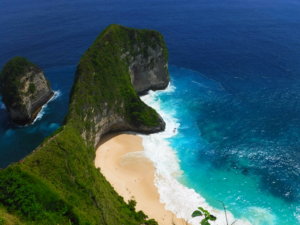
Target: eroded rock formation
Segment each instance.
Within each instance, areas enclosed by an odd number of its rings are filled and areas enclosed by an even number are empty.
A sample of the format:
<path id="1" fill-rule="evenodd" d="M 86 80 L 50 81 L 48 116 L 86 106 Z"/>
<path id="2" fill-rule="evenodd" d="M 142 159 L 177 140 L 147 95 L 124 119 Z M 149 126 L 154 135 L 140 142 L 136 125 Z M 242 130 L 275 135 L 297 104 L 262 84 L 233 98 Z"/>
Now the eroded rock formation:
<path id="1" fill-rule="evenodd" d="M 71 96 L 70 111 L 68 117 L 83 122 L 80 124 L 82 135 L 85 139 L 93 142 L 96 146 L 104 134 L 113 131 L 132 131 L 142 133 L 152 133 L 161 131 L 165 129 L 165 123 L 155 110 L 143 103 L 137 94 L 142 94 L 150 90 L 162 89 L 168 86 L 169 81 L 167 48 L 161 34 L 157 31 L 128 28 L 120 25 L 110 25 L 95 41 L 82 57 L 77 68 L 76 79 Z"/>
<path id="2" fill-rule="evenodd" d="M 3 101 L 6 107 L 13 122 L 19 125 L 24 125 L 32 122 L 36 117 L 42 106 L 53 96 L 53 92 L 50 87 L 49 83 L 45 77 L 43 71 L 38 67 L 30 62 L 26 59 L 21 57 L 15 57 L 8 62 L 4 67 L 0 77 L 1 91 Z"/>

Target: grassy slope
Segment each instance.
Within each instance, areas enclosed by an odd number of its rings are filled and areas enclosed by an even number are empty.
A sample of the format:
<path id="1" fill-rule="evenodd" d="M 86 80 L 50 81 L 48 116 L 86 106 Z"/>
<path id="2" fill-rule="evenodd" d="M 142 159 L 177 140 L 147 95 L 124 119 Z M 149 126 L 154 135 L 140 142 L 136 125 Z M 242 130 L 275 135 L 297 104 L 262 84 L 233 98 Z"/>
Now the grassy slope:
<path id="1" fill-rule="evenodd" d="M 16 216 L 9 213 L 8 213 L 6 209 L 2 207 L 0 207 L 0 225 L 21 225 L 20 219 Z"/>
<path id="2" fill-rule="evenodd" d="M 145 216 L 142 212 L 136 213 L 132 206 L 128 206 L 94 166 L 95 151 L 92 137 L 95 135 L 94 122 L 87 119 L 92 117 L 102 112 L 104 102 L 108 105 L 109 109 L 122 114 L 130 122 L 139 126 L 155 126 L 159 119 L 157 113 L 140 101 L 131 84 L 127 64 L 120 59 L 120 49 L 129 48 L 133 45 L 131 35 L 140 34 L 139 38 L 146 38 L 140 41 L 156 41 L 151 37 L 158 37 L 162 41 L 161 37 L 157 32 L 124 28 L 113 24 L 104 31 L 82 57 L 78 66 L 75 82 L 71 96 L 69 113 L 66 120 L 66 124 L 54 134 L 43 142 L 33 153 L 20 162 L 12 165 L 5 169 L 0 171 L 0 203 L 9 213 L 21 219 L 23 224 L 101 224 L 114 225 L 155 224 L 155 222 L 145 220 Z M 121 100 L 125 103 L 125 108 L 119 108 L 120 104 L 115 103 Z M 89 134 L 85 141 L 81 135 L 83 131 Z"/>

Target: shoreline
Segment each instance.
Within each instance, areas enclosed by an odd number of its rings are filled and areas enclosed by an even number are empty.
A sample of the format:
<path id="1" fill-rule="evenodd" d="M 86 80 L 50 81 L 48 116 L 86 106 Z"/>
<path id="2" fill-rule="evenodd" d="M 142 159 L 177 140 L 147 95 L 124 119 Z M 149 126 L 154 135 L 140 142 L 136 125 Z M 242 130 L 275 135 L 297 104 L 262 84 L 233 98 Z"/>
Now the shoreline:
<path id="1" fill-rule="evenodd" d="M 156 193 L 154 200 L 157 203 L 151 207 L 149 200 L 145 198 L 146 194 L 141 194 L 138 190 L 137 192 L 141 197 L 134 196 L 137 203 L 136 209 L 144 211 L 150 218 L 154 218 L 160 225 L 186 225 L 191 224 L 195 225 L 200 223 L 201 219 L 200 217 L 191 218 L 192 212 L 200 206 L 204 208 L 217 217 L 217 221 L 210 221 L 210 225 L 223 225 L 227 224 L 223 209 L 217 209 L 208 204 L 205 199 L 194 190 L 180 183 L 176 178 L 181 176 L 183 172 L 180 168 L 178 158 L 167 139 L 177 135 L 178 129 L 180 125 L 174 115 L 161 109 L 160 103 L 157 97 L 161 92 L 172 92 L 175 88 L 170 84 L 166 90 L 155 92 L 151 91 L 140 99 L 155 109 L 162 117 L 166 123 L 166 128 L 163 132 L 146 135 L 123 134 L 114 136 L 106 136 L 100 144 L 96 152 L 95 166 L 102 164 L 101 172 L 112 185 L 119 195 L 123 196 L 125 201 L 132 199 L 132 192 L 126 186 L 131 184 L 126 179 L 124 183 L 124 178 L 132 177 L 133 174 L 128 174 L 120 165 L 131 167 L 131 171 L 134 171 L 138 177 L 131 180 L 132 187 L 138 189 L 145 189 L 152 187 L 150 194 Z M 236 219 L 231 212 L 227 210 L 227 216 L 230 223 L 235 222 L 236 225 L 251 225 L 251 223 L 243 218 Z M 116 159 L 105 160 L 105 152 L 109 152 L 112 147 L 114 149 L 113 156 L 108 156 Z M 147 176 L 151 176 L 146 179 L 149 185 L 145 187 L 135 187 Z M 109 176 L 114 171 L 125 172 L 125 174 L 119 174 L 119 177 L 114 176 L 115 184 Z M 107 161 L 108 165 L 103 164 L 99 160 Z M 117 140 L 120 135 L 124 139 Z M 109 170 L 107 175 L 104 170 Z M 113 166 L 112 160 L 117 166 Z M 175 218 L 178 222 L 174 222 Z M 98 163 L 96 161 L 98 156 Z"/>
<path id="2" fill-rule="evenodd" d="M 56 90 L 55 92 L 53 89 L 53 94 L 46 102 L 42 107 L 41 105 L 41 107 L 34 119 L 30 124 L 24 126 L 34 125 L 37 121 L 41 120 L 45 113 L 44 111 L 50 102 L 51 102 L 57 99 L 61 94 L 60 90 Z"/>
<path id="3" fill-rule="evenodd" d="M 137 202 L 136 209 L 137 211 L 142 210 L 147 215 L 157 221 L 159 225 L 186 225 L 187 223 L 182 219 L 177 218 L 176 215 L 166 209 L 164 204 L 160 202 L 160 198 L 157 187 L 155 185 L 155 168 L 152 162 L 145 156 L 145 152 L 143 150 L 142 138 L 133 134 L 119 134 L 105 137 L 101 144 L 98 147 L 96 153 L 95 164 L 96 168 L 100 168 L 101 172 L 110 183 L 118 194 L 122 196 L 126 202 L 133 199 Z"/>
<path id="4" fill-rule="evenodd" d="M 171 145 L 168 139 L 177 135 L 180 124 L 176 117 L 176 112 L 167 109 L 163 109 L 159 97 L 160 93 L 169 93 L 177 90 L 171 83 L 166 90 L 155 92 L 151 91 L 146 95 L 141 97 L 142 101 L 156 110 L 162 117 L 166 123 L 166 128 L 163 132 L 146 135 L 139 135 L 143 140 L 143 147 L 146 157 L 154 164 L 155 170 L 155 185 L 160 195 L 160 201 L 164 203 L 165 208 L 169 210 L 179 217 L 185 219 L 189 224 L 198 225 L 203 217 L 198 217 L 192 218 L 192 213 L 200 206 L 204 208 L 217 217 L 217 221 L 210 221 L 210 225 L 226 225 L 227 223 L 225 218 L 223 209 L 217 209 L 208 204 L 203 196 L 199 194 L 193 189 L 180 183 L 177 179 L 181 177 L 183 173 L 180 167 L 180 160 Z M 252 224 L 242 218 L 240 219 L 235 218 L 231 212 L 227 210 L 227 215 L 229 223 L 235 222 L 236 225 L 250 225 Z"/>

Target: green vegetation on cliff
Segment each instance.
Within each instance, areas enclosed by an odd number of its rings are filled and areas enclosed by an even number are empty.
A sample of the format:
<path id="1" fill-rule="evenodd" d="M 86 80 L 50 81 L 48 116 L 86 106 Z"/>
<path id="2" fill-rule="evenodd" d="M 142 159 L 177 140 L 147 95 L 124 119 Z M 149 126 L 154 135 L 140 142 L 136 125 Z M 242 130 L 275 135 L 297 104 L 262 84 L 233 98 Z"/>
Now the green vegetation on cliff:
<path id="1" fill-rule="evenodd" d="M 3 74 L 10 74 L 10 76 L 6 77 L 6 76 L 2 78 L 9 79 L 14 79 L 26 72 L 31 67 L 38 68 L 37 66 L 30 62 L 25 58 L 23 57 L 17 56 L 13 58 L 7 63 L 6 64 L 1 72 L 1 79 Z"/>
<path id="2" fill-rule="evenodd" d="M 0 171 L 0 208 L 25 224 L 86 224 L 123 225 L 156 224 L 154 220 L 148 220 L 143 212 L 136 212 L 132 204 L 126 204 L 123 199 L 117 194 L 98 169 L 94 167 L 95 147 L 99 141 L 98 134 L 102 135 L 110 131 L 125 130 L 131 130 L 150 133 L 163 129 L 161 118 L 154 110 L 143 103 L 136 93 L 131 83 L 126 59 L 122 57 L 123 51 L 129 51 L 132 56 L 138 38 L 142 44 L 152 45 L 156 43 L 164 45 L 163 40 L 158 32 L 152 31 L 131 29 L 116 25 L 111 25 L 98 37 L 94 43 L 86 52 L 81 59 L 78 66 L 70 100 L 69 112 L 64 126 L 47 139 L 31 154 L 21 161 L 13 164 L 7 168 Z"/>
<path id="3" fill-rule="evenodd" d="M 23 224 L 21 223 L 19 218 L 15 215 L 10 214 L 7 210 L 0 205 L 0 225 L 19 225 Z"/>
<path id="4" fill-rule="evenodd" d="M 21 80 L 19 79 L 23 76 L 22 75 L 33 69 L 37 71 L 41 70 L 37 67 L 37 66 L 30 62 L 25 58 L 17 56 L 17 57 L 12 58 L 8 63 L 6 63 L 0 74 L 0 92 L 6 93 L 4 101 L 11 102 L 18 102 L 21 100 L 20 96 L 16 94 L 15 90 L 22 89 L 23 89 Z"/>
<path id="5" fill-rule="evenodd" d="M 43 105 L 52 97 L 53 93 L 47 80 L 44 75 L 43 71 L 37 66 L 30 62 L 26 59 L 21 57 L 14 57 L 6 63 L 1 73 L 0 80 L 1 92 L 3 99 L 4 103 L 12 121 L 20 125 L 24 125 L 32 122 Z"/>
<path id="6" fill-rule="evenodd" d="M 155 31 L 133 29 L 117 25 L 111 25 L 105 29 L 88 50 L 83 55 L 77 68 L 76 79 L 72 92 L 69 113 L 67 119 L 77 126 L 80 130 L 84 130 L 89 140 L 94 141 L 94 135 L 100 131 L 95 129 L 97 120 L 87 119 L 92 118 L 109 113 L 121 118 L 128 124 L 124 128 L 120 127 L 114 130 L 132 130 L 147 133 L 151 132 L 151 127 L 158 127 L 162 121 L 156 112 L 141 101 L 135 90 L 131 83 L 128 65 L 128 57 L 135 57 L 138 53 L 147 54 L 143 50 L 150 46 L 160 45 L 164 49 L 165 55 L 167 51 L 161 34 Z M 150 127 L 149 129 L 142 129 L 142 126 Z M 140 49 L 136 46 L 144 46 Z M 127 53 L 129 53 L 127 57 L 123 56 Z"/>
<path id="7" fill-rule="evenodd" d="M 140 224 L 144 222 L 144 218 L 130 209 L 120 196 L 117 195 L 111 186 L 94 166 L 94 147 L 86 145 L 78 132 L 70 127 L 66 126 L 54 136 L 43 143 L 34 153 L 29 156 L 22 162 L 11 166 L 0 173 L 0 201 L 7 209 L 22 218 L 25 224 L 114 224 Z"/>

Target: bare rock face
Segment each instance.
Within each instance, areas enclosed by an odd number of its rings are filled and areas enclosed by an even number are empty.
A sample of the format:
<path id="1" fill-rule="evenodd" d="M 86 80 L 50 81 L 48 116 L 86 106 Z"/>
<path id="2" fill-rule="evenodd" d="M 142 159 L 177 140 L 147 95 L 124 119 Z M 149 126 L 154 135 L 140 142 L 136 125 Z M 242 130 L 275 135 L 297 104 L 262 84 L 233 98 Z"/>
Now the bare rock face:
<path id="1" fill-rule="evenodd" d="M 160 90 L 164 89 L 168 86 L 169 82 L 169 78 L 167 57 L 165 52 L 165 48 L 159 45 L 159 41 L 156 45 L 152 46 L 148 46 L 143 44 L 134 46 L 134 51 L 137 55 L 129 57 L 128 64 L 129 62 L 129 69 L 132 83 L 137 93 L 141 94 L 145 94 L 149 90 Z"/>
<path id="2" fill-rule="evenodd" d="M 162 35 L 158 31 L 144 30 L 132 29 L 125 27 L 121 27 L 127 33 L 129 40 L 129 44 L 125 45 L 125 47 L 121 49 L 122 53 L 121 58 L 126 60 L 129 67 L 129 70 L 131 81 L 137 93 L 141 95 L 146 94 L 150 90 L 160 90 L 164 89 L 168 86 L 170 79 L 168 69 L 168 55 L 167 48 Z"/>
<path id="3" fill-rule="evenodd" d="M 24 58 L 20 57 L 15 57 L 8 62 L 4 67 L 1 73 L 0 81 L 1 87 L 1 92 L 3 99 L 5 105 L 13 122 L 19 125 L 25 125 L 31 123 L 36 117 L 42 106 L 52 97 L 54 93 L 50 87 L 49 83 L 46 79 L 42 70 Z"/>

